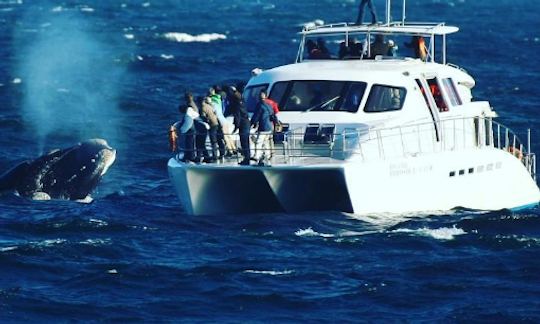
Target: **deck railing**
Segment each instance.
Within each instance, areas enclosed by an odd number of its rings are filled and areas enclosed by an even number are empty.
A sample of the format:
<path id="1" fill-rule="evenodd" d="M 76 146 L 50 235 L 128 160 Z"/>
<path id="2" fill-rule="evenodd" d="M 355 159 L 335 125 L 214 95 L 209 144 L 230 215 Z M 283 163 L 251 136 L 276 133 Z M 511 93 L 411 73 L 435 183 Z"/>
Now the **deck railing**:
<path id="1" fill-rule="evenodd" d="M 522 162 L 532 177 L 536 177 L 536 161 L 535 154 L 531 152 L 530 129 L 526 135 L 527 140 L 525 144 L 517 134 L 507 127 L 489 118 L 475 117 L 447 119 L 436 122 L 425 122 L 381 128 L 346 128 L 336 133 L 334 124 L 309 124 L 305 126 L 273 134 L 273 140 L 265 145 L 270 146 L 271 161 L 276 164 L 297 164 L 305 162 L 305 159 L 352 160 L 365 162 L 404 157 L 412 157 L 422 154 L 428 154 L 475 149 L 491 148 L 503 150 L 514 156 Z M 256 134 L 251 134 L 251 154 L 255 153 Z M 240 144 L 238 134 L 233 134 L 236 145 L 240 149 Z M 207 149 L 211 148 L 207 141 Z"/>

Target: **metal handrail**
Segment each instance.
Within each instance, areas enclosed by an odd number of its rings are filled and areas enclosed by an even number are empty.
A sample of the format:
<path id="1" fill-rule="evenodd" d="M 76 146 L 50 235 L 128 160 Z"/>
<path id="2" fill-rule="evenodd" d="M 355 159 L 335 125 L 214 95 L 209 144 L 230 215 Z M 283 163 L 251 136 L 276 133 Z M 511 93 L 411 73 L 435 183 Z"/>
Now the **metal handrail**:
<path id="1" fill-rule="evenodd" d="M 281 137 L 279 141 L 273 142 L 267 149 L 278 163 L 302 163 L 303 158 L 325 158 L 335 160 L 347 160 L 352 159 L 364 161 L 384 160 L 394 158 L 415 156 L 419 154 L 428 154 L 471 149 L 490 148 L 504 150 L 521 161 L 534 179 L 536 175 L 536 159 L 535 154 L 531 152 L 530 131 L 528 129 L 526 145 L 513 130 L 489 118 L 479 117 L 468 117 L 464 118 L 453 118 L 441 120 L 436 123 L 430 122 L 413 122 L 409 124 L 389 127 L 360 128 L 348 129 L 330 134 L 317 140 L 306 141 L 306 132 L 304 127 L 278 133 Z M 239 134 L 231 134 L 236 142 L 236 147 L 240 148 Z M 207 140 L 206 149 L 211 149 Z M 254 153 L 254 145 L 251 145 L 251 152 Z M 441 132 L 440 136 L 435 132 Z"/>

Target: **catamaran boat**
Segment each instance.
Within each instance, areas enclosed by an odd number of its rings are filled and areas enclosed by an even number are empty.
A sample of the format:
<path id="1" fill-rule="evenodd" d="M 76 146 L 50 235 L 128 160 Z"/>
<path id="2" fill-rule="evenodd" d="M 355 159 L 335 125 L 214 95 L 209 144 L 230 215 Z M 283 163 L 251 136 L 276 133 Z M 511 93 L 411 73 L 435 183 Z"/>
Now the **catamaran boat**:
<path id="1" fill-rule="evenodd" d="M 248 110 L 253 111 L 261 90 L 265 90 L 279 106 L 283 131 L 274 133 L 271 166 L 239 165 L 237 160 L 229 159 L 217 164 L 184 163 L 174 156 L 168 161 L 170 178 L 187 213 L 196 215 L 243 213 L 295 212 L 332 210 L 358 214 L 444 211 L 460 207 L 479 210 L 520 209 L 538 205 L 540 192 L 536 182 L 536 159 L 530 148 L 530 130 L 519 135 L 493 119 L 498 116 L 488 102 L 473 100 L 474 79 L 463 69 L 447 62 L 447 36 L 456 32 L 459 28 L 439 23 L 410 23 L 405 21 L 405 4 L 401 20 L 393 21 L 390 16 L 391 1 L 387 0 L 386 23 L 371 25 L 356 25 L 345 23 L 304 27 L 300 34 L 299 50 L 295 63 L 255 73 L 246 85 L 243 95 Z M 404 45 L 396 50 L 396 44 L 408 44 L 411 48 Z"/>

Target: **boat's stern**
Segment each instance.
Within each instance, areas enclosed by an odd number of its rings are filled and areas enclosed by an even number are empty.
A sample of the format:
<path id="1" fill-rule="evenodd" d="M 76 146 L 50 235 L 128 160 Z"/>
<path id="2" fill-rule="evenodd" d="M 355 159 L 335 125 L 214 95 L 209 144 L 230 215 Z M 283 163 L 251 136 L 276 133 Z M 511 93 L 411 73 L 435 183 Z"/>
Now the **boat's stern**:
<path id="1" fill-rule="evenodd" d="M 352 213 L 352 206 L 348 193 L 344 172 L 342 166 L 290 166 L 282 165 L 270 167 L 248 166 L 239 166 L 231 164 L 188 164 L 180 162 L 173 158 L 168 163 L 169 175 L 179 197 L 182 205 L 187 213 L 196 215 L 227 214 L 316 211 L 325 210 L 338 210 Z"/>

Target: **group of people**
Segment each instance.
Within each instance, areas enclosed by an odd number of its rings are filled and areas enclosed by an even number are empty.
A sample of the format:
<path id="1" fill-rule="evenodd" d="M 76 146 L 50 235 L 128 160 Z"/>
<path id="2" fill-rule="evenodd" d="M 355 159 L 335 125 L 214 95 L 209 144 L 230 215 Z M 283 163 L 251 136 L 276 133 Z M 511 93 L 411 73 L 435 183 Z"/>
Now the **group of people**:
<path id="1" fill-rule="evenodd" d="M 180 116 L 179 121 L 172 125 L 169 130 L 169 137 L 172 151 L 180 150 L 182 154 L 181 160 L 185 162 L 198 162 L 213 163 L 227 156 L 231 156 L 236 153 L 235 143 L 230 136 L 230 125 L 226 119 L 225 114 L 227 102 L 227 93 L 217 86 L 210 87 L 205 97 L 200 97 L 196 100 L 191 92 L 184 93 L 184 103 L 180 105 L 178 109 Z M 211 148 L 209 153 L 205 143 L 210 138 Z"/>
<path id="2" fill-rule="evenodd" d="M 191 92 L 185 92 L 184 101 L 179 107 L 179 121 L 170 126 L 169 135 L 171 150 L 178 153 L 179 160 L 186 163 L 192 162 L 197 163 L 215 163 L 222 160 L 226 157 L 236 156 L 239 151 L 243 158 L 238 164 L 247 165 L 254 161 L 261 165 L 269 165 L 272 152 L 272 136 L 275 126 L 279 124 L 278 116 L 279 110 L 277 103 L 267 97 L 267 93 L 263 90 L 259 95 L 259 99 L 253 115 L 250 119 L 242 97 L 242 93 L 234 86 L 229 86 L 227 92 L 217 86 L 209 88 L 207 95 L 198 99 L 199 108 Z M 253 156 L 251 150 L 251 128 L 256 130 L 253 140 L 255 148 Z M 237 132 L 241 148 L 237 148 L 235 138 Z M 232 116 L 232 123 L 225 117 Z M 208 150 L 207 143 L 209 139 L 210 149 Z"/>

